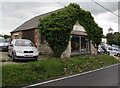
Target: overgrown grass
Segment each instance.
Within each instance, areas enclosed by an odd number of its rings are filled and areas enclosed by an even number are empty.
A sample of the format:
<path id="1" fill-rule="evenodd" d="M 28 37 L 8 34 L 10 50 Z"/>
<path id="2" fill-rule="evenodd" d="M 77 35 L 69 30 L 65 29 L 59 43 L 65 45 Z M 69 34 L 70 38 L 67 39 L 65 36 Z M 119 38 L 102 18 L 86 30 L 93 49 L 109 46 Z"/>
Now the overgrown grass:
<path id="1" fill-rule="evenodd" d="M 32 83 L 43 81 L 51 79 L 57 78 L 74 74 L 91 70 L 96 69 L 101 67 L 106 66 L 113 64 L 119 63 L 120 62 L 113 57 L 106 55 L 99 54 L 101 55 L 93 56 L 82 56 L 74 57 L 64 60 L 66 59 L 54 58 L 55 59 L 50 58 L 42 60 L 35 62 L 30 62 L 25 64 L 11 65 L 2 66 L 2 71 L 3 73 L 2 78 L 3 76 L 2 83 L 3 81 L 3 86 L 19 86 L 28 85 Z"/>

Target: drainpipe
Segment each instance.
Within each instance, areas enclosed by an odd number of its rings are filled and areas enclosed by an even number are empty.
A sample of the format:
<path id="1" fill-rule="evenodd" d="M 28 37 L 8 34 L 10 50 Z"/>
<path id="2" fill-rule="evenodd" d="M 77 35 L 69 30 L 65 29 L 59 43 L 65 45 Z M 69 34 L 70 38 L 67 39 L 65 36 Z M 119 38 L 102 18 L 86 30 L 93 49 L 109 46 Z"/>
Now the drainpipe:
<path id="1" fill-rule="evenodd" d="M 79 46 L 80 44 L 79 50 L 81 53 L 81 36 L 79 36 Z"/>

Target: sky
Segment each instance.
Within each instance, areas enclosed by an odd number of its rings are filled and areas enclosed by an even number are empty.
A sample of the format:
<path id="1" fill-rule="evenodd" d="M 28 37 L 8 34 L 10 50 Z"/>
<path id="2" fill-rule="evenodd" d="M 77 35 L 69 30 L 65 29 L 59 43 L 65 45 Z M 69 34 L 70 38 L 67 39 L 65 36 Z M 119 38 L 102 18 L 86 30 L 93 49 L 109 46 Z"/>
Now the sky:
<path id="1" fill-rule="evenodd" d="M 114 32 L 118 32 L 118 19 L 119 17 L 106 10 L 95 3 L 91 0 L 47 0 L 47 2 L 42 0 L 1 0 L 0 3 L 0 34 L 10 34 L 10 32 L 22 24 L 26 21 L 38 15 L 49 12 L 62 8 L 63 8 L 73 2 L 79 4 L 82 9 L 86 10 L 91 12 L 92 16 L 93 16 L 95 21 L 103 30 L 104 35 L 108 33 L 108 29 L 111 27 L 114 31 Z M 120 0 L 94 0 L 106 8 L 113 12 L 113 13 L 118 14 L 118 1 Z"/>

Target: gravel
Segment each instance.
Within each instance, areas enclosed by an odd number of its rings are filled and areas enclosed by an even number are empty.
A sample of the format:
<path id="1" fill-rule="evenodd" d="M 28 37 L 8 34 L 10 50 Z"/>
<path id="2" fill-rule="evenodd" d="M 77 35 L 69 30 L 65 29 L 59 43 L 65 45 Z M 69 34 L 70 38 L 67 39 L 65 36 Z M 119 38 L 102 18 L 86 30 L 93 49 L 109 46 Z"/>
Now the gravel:
<path id="1" fill-rule="evenodd" d="M 19 64 L 23 64 L 28 62 L 30 61 L 19 61 L 13 62 L 11 58 L 11 57 L 8 56 L 8 52 L 6 51 L 1 52 L 0 50 L 0 65 L 6 65 Z M 47 58 L 47 57 L 40 55 L 38 58 L 39 60 Z"/>

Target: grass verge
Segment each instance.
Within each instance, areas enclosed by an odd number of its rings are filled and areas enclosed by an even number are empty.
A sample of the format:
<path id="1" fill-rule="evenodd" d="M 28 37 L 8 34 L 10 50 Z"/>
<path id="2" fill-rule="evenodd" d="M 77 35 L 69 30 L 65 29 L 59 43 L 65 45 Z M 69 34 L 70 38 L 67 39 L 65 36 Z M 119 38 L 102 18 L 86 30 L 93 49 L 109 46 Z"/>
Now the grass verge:
<path id="1" fill-rule="evenodd" d="M 9 59 L 4 59 L 0 60 L 0 62 L 11 62 L 13 60 Z"/>
<path id="2" fill-rule="evenodd" d="M 120 62 L 113 57 L 106 55 L 100 54 L 96 56 L 79 56 L 70 58 L 65 60 L 66 59 L 53 58 L 55 59 L 50 58 L 42 60 L 35 62 L 29 62 L 25 64 L 11 65 L 2 66 L 2 75 L 3 79 L 2 80 L 3 86 L 19 86 L 28 85 L 32 83 L 48 80 L 61 77 L 70 75 L 75 74 L 82 72 L 88 71 L 99 68 L 110 65 L 115 64 Z"/>

